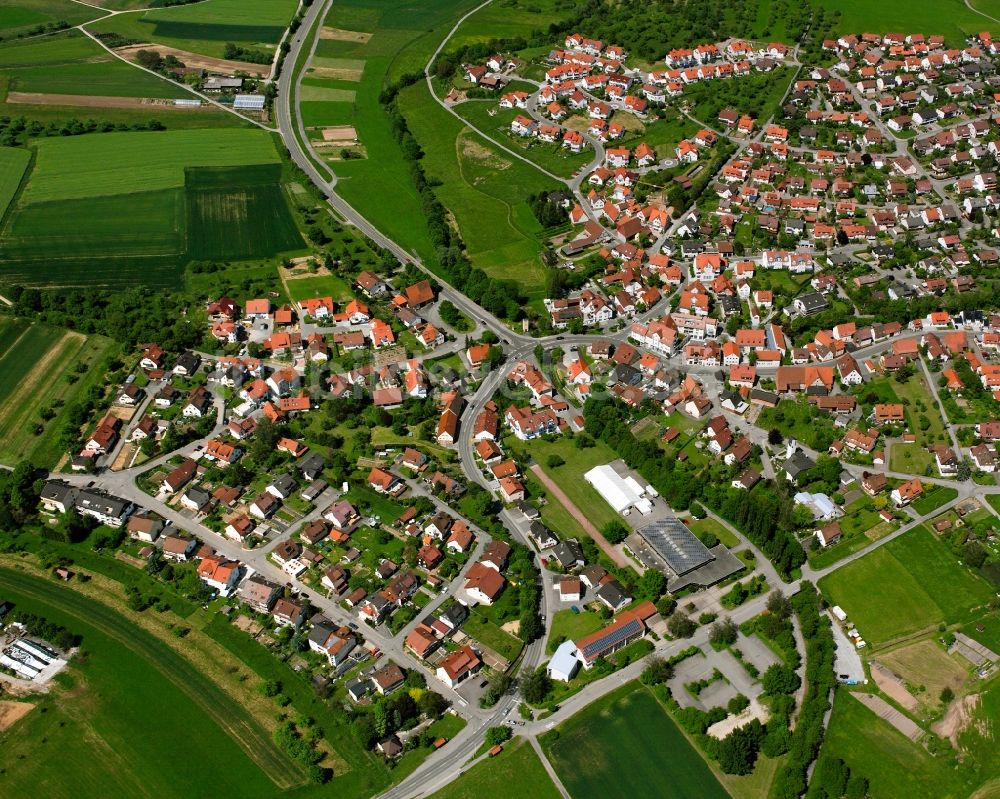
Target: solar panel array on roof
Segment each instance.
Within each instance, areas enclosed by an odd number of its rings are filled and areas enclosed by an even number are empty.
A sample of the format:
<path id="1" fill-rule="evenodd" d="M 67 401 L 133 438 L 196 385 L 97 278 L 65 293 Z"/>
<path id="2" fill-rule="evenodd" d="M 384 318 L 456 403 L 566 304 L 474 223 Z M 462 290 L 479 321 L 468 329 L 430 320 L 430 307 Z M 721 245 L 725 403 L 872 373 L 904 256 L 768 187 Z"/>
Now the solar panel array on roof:
<path id="1" fill-rule="evenodd" d="M 713 560 L 714 557 L 705 545 L 677 518 L 666 518 L 653 523 L 639 530 L 639 534 L 660 557 L 667 563 L 668 567 L 678 575 L 683 575 Z"/>
<path id="2" fill-rule="evenodd" d="M 609 631 L 607 635 L 601 637 L 585 646 L 581 652 L 588 661 L 622 642 L 632 636 L 639 635 L 643 632 L 643 623 L 637 619 L 633 619 L 627 623 Z"/>

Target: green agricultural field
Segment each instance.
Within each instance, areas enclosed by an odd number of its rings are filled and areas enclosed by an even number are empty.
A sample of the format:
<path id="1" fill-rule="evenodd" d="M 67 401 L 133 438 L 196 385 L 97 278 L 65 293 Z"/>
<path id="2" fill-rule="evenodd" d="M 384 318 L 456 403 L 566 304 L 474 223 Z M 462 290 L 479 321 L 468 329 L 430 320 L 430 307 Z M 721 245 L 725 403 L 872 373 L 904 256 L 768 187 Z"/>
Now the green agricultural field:
<path id="1" fill-rule="evenodd" d="M 179 268 L 190 258 L 220 260 L 268 256 L 304 248 L 280 184 L 281 168 L 272 137 L 256 129 L 109 133 L 38 141 L 35 167 L 3 229 L 0 275 L 5 281 L 37 286 L 170 286 L 176 283 Z M 216 182 L 223 175 L 223 184 L 185 186 L 186 172 L 209 166 Z"/>
<path id="2" fill-rule="evenodd" d="M 452 52 L 464 45 L 487 42 L 492 39 L 501 38 L 529 37 L 533 32 L 547 29 L 550 24 L 563 20 L 569 12 L 562 0 L 508 0 L 508 2 L 490 4 L 467 18 L 449 42 L 447 51 Z"/>
<path id="3" fill-rule="evenodd" d="M 104 12 L 87 4 L 72 2 L 72 0 L 8 0 L 0 10 L 0 35 L 5 39 L 19 34 L 23 34 L 40 25 L 49 25 L 61 22 L 75 25 L 104 16 Z"/>
<path id="4" fill-rule="evenodd" d="M 437 45 L 461 14 L 477 5 L 475 0 L 444 0 L 431 4 L 410 0 L 347 0 L 334 4 L 323 23 L 329 34 L 318 40 L 314 67 L 355 70 L 361 69 L 360 81 L 350 81 L 357 94 L 355 104 L 303 102 L 303 119 L 306 126 L 354 125 L 367 158 L 337 161 L 332 165 L 339 178 L 338 192 L 381 231 L 429 261 L 436 255 L 425 225 L 421 201 L 413 185 L 410 168 L 392 134 L 391 123 L 377 99 L 385 85 L 405 73 L 421 70 Z M 342 32 L 361 32 L 368 35 L 358 36 Z"/>
<path id="5" fill-rule="evenodd" d="M 869 795 L 872 799 L 896 799 L 902 796 L 932 796 L 938 799 L 963 799 L 975 795 L 975 790 L 985 779 L 986 775 L 976 777 L 968 767 L 954 767 L 952 757 L 930 755 L 923 746 L 911 741 L 852 697 L 846 689 L 838 688 L 835 699 L 833 713 L 825 738 L 822 753 L 824 757 L 840 758 L 854 771 L 870 782 Z"/>
<path id="6" fill-rule="evenodd" d="M 204 0 L 204 2 L 145 10 L 96 21 L 87 27 L 94 32 L 111 32 L 140 41 L 157 43 L 188 51 L 222 58 L 226 42 L 244 46 L 274 46 L 279 42 L 293 15 L 297 5 L 296 0 Z"/>
<path id="7" fill-rule="evenodd" d="M 311 80 L 307 83 L 303 82 L 299 92 L 299 99 L 304 102 L 330 102 L 353 103 L 356 95 L 356 91 L 339 88 L 332 88 L 317 80 Z"/>
<path id="8" fill-rule="evenodd" d="M 704 761 L 648 690 L 637 682 L 632 682 L 593 703 L 540 739 L 543 749 L 566 789 L 574 799 L 627 799 L 638 795 L 661 799 L 725 799 L 727 794 Z"/>
<path id="9" fill-rule="evenodd" d="M 5 752 L 4 793 L 28 793 L 44 783 L 48 795 L 64 797 L 140 796 L 187 797 L 204 794 L 205 774 L 210 772 L 216 789 L 252 797 L 274 797 L 282 789 L 304 784 L 304 772 L 273 743 L 269 734 L 232 696 L 165 643 L 111 608 L 50 581 L 6 569 L 0 573 L 5 595 L 19 607 L 41 615 L 84 636 L 87 658 L 70 666 L 65 696 L 42 700 L 46 713 L 36 712 L 0 739 Z M 171 752 L 170 768 L 163 768 L 165 751 Z"/>
<path id="10" fill-rule="evenodd" d="M 4 231 L 0 276 L 8 282 L 32 286 L 107 286 L 140 285 L 168 287 L 174 282 L 182 259 L 185 218 L 183 188 L 139 193 L 19 205 L 11 214 Z"/>
<path id="11" fill-rule="evenodd" d="M 922 525 L 823 578 L 819 585 L 832 604 L 840 605 L 856 625 L 864 638 L 874 645 L 932 628 L 942 621 L 949 624 L 966 621 L 971 611 L 989 601 L 993 594 L 988 584 L 957 563 L 956 557 Z"/>
<path id="12" fill-rule="evenodd" d="M 966 36 L 985 30 L 995 34 L 1000 33 L 1000 24 L 979 13 L 975 9 L 1000 19 L 1000 9 L 995 2 L 988 0 L 970 0 L 971 8 L 961 0 L 890 0 L 876 4 L 869 3 L 864 0 L 820 0 L 820 4 L 830 10 L 839 12 L 840 18 L 837 27 L 838 31 L 860 33 L 864 31 L 885 32 L 893 31 L 920 32 L 927 34 L 943 34 L 950 47 L 962 47 Z"/>
<path id="13" fill-rule="evenodd" d="M 188 216 L 187 233 L 187 257 L 196 260 L 235 260 L 270 257 L 285 252 L 304 249 L 304 243 L 296 225 L 280 183 L 281 165 L 273 165 L 188 169 L 185 190 Z"/>
<path id="14" fill-rule="evenodd" d="M 354 122 L 354 104 L 349 102 L 311 101 L 302 101 L 299 107 L 303 123 L 307 128 L 349 125 Z M 342 187 L 338 186 L 338 190 Z"/>
<path id="15" fill-rule="evenodd" d="M 104 357 L 114 346 L 110 340 L 100 336 L 87 336 L 37 325 L 29 326 L 24 320 L 5 318 L 0 321 L 0 379 L 5 379 L 5 389 L 0 397 L 0 463 L 11 465 L 26 458 L 39 467 L 52 468 L 64 453 L 59 440 L 63 426 L 64 409 L 104 379 L 103 369 L 98 368 Z M 46 422 L 39 413 L 43 409 L 53 409 L 54 416 Z"/>
<path id="16" fill-rule="evenodd" d="M 233 130 L 199 130 L 111 133 L 99 135 L 39 140 L 37 162 L 22 199 L 23 205 L 51 200 L 76 199 L 130 193 L 140 186 L 143 191 L 183 187 L 187 167 L 217 167 L 280 163 L 272 136 L 261 130 Z"/>
<path id="17" fill-rule="evenodd" d="M 124 97 L 179 98 L 191 96 L 171 81 L 156 77 L 125 63 L 111 55 L 98 44 L 77 31 L 68 31 L 54 36 L 16 41 L 0 46 L 0 79 L 6 79 L 8 92 L 21 92 Z M 87 119 L 90 110 L 80 109 L 76 114 Z"/>
<path id="18" fill-rule="evenodd" d="M 481 799 L 485 796 L 511 796 L 535 799 L 556 799 L 560 796 L 531 745 L 524 741 L 515 740 L 505 745 L 505 751 L 494 758 L 484 760 L 465 772 L 456 780 L 432 795 L 430 799 Z"/>
<path id="19" fill-rule="evenodd" d="M 31 155 L 28 150 L 5 147 L 0 147 L 0 221 L 2 221 L 17 192 L 31 159 Z"/>

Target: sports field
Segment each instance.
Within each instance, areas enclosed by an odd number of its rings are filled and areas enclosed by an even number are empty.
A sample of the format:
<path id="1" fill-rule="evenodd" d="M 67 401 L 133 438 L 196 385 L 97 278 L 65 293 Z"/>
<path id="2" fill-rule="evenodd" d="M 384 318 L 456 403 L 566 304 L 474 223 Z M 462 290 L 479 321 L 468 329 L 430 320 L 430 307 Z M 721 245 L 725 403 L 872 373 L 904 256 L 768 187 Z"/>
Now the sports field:
<path id="1" fill-rule="evenodd" d="M 74 663 L 69 672 L 72 683 L 61 697 L 44 700 L 46 713 L 35 713 L 0 739 L 5 753 L 4 794 L 27 795 L 43 787 L 47 797 L 157 796 L 184 797 L 204 795 L 206 774 L 211 774 L 212 790 L 252 797 L 270 797 L 304 782 L 303 771 L 274 744 L 266 730 L 234 697 L 163 641 L 110 608 L 59 584 L 3 568 L 0 575 L 5 595 L 19 607 L 41 615 L 82 635 L 88 657 Z"/>
<path id="2" fill-rule="evenodd" d="M 27 150 L 14 148 L 0 147 L 0 220 L 1 222 L 16 193 L 30 161 L 30 154 Z"/>
<path id="3" fill-rule="evenodd" d="M 193 168 L 188 170 L 185 191 L 188 216 L 187 229 L 187 255 L 195 260 L 239 260 L 247 258 L 269 257 L 285 251 L 304 249 L 304 243 L 292 217 L 280 181 L 280 164 L 236 167 Z"/>
<path id="4" fill-rule="evenodd" d="M 903 535 L 821 580 L 820 587 L 831 603 L 841 605 L 866 640 L 875 645 L 932 628 L 941 622 L 956 623 L 968 619 L 972 610 L 988 602 L 993 596 L 988 584 L 960 565 L 947 547 L 922 526 Z"/>
<path id="5" fill-rule="evenodd" d="M 272 49 L 280 40 L 297 7 L 296 0 L 203 0 L 203 2 L 144 10 L 96 21 L 87 27 L 94 32 L 113 32 L 138 41 L 161 44 L 204 55 L 222 57 L 227 42 L 245 46 Z"/>
<path id="6" fill-rule="evenodd" d="M 543 749 L 567 790 L 574 799 L 630 799 L 637 796 L 654 797 L 658 799 L 724 799 L 728 796 L 705 762 L 647 689 L 637 682 L 632 682 L 590 705 L 540 739 Z"/>
<path id="7" fill-rule="evenodd" d="M 516 740 L 505 745 L 505 750 L 498 756 L 482 761 L 441 790 L 431 795 L 431 799 L 482 799 L 486 797 L 523 797 L 533 799 L 557 799 L 560 795 L 545 771 L 541 762 L 530 744 Z"/>
<path id="8" fill-rule="evenodd" d="M 103 381 L 103 374 L 95 368 L 114 345 L 103 336 L 90 336 L 29 323 L 23 319 L 0 318 L 0 446 L 0 463 L 11 465 L 26 458 L 39 467 L 52 468 L 63 454 L 58 442 L 63 425 L 63 410 L 93 386 Z M 39 412 L 46 408 L 54 409 L 55 415 L 46 422 Z M 35 428 L 42 425 L 40 434 Z"/>

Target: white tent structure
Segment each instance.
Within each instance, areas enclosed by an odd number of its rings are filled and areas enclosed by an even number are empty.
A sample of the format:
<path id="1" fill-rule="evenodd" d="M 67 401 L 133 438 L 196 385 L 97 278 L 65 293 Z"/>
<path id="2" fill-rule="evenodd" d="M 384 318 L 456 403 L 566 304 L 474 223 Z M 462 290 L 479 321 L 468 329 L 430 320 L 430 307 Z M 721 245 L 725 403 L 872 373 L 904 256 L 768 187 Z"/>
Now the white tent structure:
<path id="1" fill-rule="evenodd" d="M 630 476 L 621 477 L 610 464 L 604 464 L 593 468 L 584 475 L 585 480 L 592 485 L 607 503 L 618 513 L 624 514 L 634 507 L 645 515 L 650 512 L 652 508 L 650 501 L 646 498 L 643 486 Z"/>

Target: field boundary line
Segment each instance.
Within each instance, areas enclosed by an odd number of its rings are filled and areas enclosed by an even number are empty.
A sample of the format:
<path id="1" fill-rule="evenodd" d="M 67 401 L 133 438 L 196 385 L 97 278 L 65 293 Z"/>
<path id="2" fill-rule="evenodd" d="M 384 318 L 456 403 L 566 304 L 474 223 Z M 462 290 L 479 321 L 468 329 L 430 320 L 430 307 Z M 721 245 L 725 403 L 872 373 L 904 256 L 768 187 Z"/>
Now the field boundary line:
<path id="1" fill-rule="evenodd" d="M 89 595 L 70 589 L 70 595 L 81 601 L 95 604 L 101 610 L 91 615 L 72 601 L 57 601 L 52 595 L 52 590 L 60 587 L 47 584 L 43 578 L 29 572 L 20 573 L 0 564 L 0 574 L 13 589 L 42 603 L 58 607 L 59 611 L 77 619 L 120 644 L 175 686 L 209 717 L 280 790 L 287 790 L 304 784 L 304 779 L 292 783 L 271 769 L 277 764 L 272 757 L 269 762 L 255 746 L 256 743 L 272 744 L 272 752 L 280 757 L 288 767 L 288 772 L 295 771 L 301 774 L 297 765 L 273 745 L 267 731 L 259 727 L 255 732 L 248 723 L 254 719 L 247 713 L 247 719 L 229 719 L 201 695 L 194 685 L 188 683 L 183 677 L 162 665 L 155 650 L 161 646 L 178 659 L 180 665 L 198 675 L 204 683 L 227 698 L 237 707 L 243 708 L 238 699 L 157 635 L 140 625 L 138 629 L 153 642 L 140 642 L 137 636 L 130 636 L 105 618 L 97 618 L 111 613 L 128 621 L 117 609 Z M 244 737 L 240 731 L 245 731 L 250 737 Z M 31 585 L 38 581 L 42 585 Z"/>

